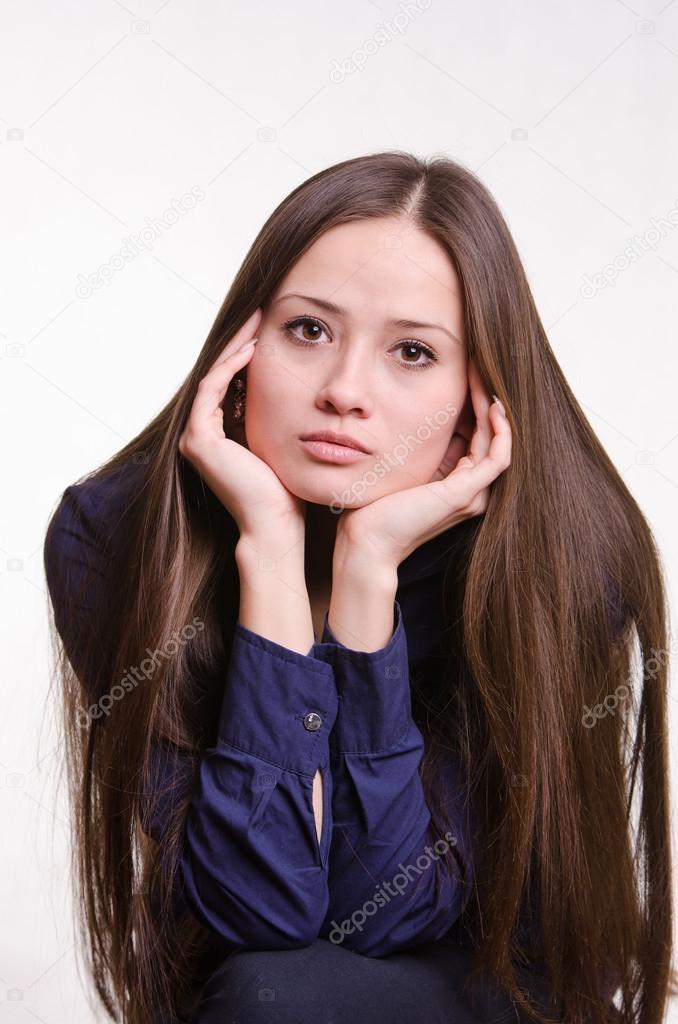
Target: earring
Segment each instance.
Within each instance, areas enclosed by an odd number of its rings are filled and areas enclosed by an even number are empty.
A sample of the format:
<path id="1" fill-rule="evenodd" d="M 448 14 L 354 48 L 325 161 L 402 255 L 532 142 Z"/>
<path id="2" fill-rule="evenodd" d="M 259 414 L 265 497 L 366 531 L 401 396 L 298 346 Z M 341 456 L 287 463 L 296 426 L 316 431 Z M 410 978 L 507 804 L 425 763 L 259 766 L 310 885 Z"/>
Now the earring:
<path id="1" fill-rule="evenodd" d="M 240 421 L 244 418 L 246 395 L 246 386 L 245 381 L 240 378 L 236 378 L 234 382 L 235 395 L 234 402 L 234 421 Z"/>

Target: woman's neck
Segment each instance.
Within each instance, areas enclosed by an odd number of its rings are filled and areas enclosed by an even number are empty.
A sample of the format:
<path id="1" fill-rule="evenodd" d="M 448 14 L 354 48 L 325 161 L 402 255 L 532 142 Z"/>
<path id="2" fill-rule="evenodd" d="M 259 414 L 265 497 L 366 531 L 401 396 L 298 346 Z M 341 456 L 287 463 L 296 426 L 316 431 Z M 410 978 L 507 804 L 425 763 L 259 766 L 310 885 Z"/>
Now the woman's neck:
<path id="1" fill-rule="evenodd" d="M 331 585 L 333 553 L 338 519 L 338 515 L 330 510 L 329 506 L 312 503 L 307 503 L 305 521 L 306 525 L 305 536 L 305 571 L 308 588 L 316 592 L 326 590 Z"/>

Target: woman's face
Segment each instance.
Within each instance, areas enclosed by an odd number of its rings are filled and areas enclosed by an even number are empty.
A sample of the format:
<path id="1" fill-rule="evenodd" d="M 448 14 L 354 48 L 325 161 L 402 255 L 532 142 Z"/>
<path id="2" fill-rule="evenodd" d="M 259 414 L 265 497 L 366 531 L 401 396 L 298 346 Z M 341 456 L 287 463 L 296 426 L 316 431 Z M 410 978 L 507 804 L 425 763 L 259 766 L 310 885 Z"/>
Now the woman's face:
<path id="1" fill-rule="evenodd" d="M 247 389 L 245 421 L 246 446 L 272 468 L 287 489 L 303 500 L 334 507 L 357 508 L 387 494 L 428 482 L 442 461 L 469 392 L 460 282 L 449 258 L 440 244 L 405 220 L 387 218 L 357 221 L 335 227 L 324 233 L 291 269 L 264 308 L 255 350 L 246 370 Z M 320 431 L 332 431 L 349 435 L 370 452 L 353 462 L 327 462 L 301 441 L 302 436 Z"/>

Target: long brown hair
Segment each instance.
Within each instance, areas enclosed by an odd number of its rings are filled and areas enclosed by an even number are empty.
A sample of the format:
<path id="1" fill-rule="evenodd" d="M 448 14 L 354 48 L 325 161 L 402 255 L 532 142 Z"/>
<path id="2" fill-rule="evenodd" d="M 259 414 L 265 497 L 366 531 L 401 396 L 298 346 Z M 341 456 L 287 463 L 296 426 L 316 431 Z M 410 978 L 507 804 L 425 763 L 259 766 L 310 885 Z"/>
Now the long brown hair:
<path id="1" fill-rule="evenodd" d="M 112 570 L 104 595 L 92 608 L 85 628 L 81 596 L 71 591 L 52 634 L 59 656 L 59 678 L 74 826 L 74 858 L 80 918 L 96 990 L 111 1016 L 128 1024 L 173 1020 L 206 940 L 204 928 L 174 904 L 171 889 L 191 787 L 174 805 L 167 833 L 159 847 L 139 828 L 140 792 L 149 780 L 151 743 L 163 736 L 198 760 L 214 733 L 237 613 L 236 528 L 232 518 L 179 453 L 177 445 L 200 381 L 230 338 L 258 306 L 265 306 L 284 275 L 321 234 L 335 225 L 362 218 L 405 217 L 444 246 L 462 282 L 468 357 L 475 360 L 487 388 L 505 403 L 513 434 L 512 464 L 493 484 L 486 514 L 457 526 L 444 578 L 445 666 L 420 718 L 427 740 L 421 772 L 437 835 L 449 827 L 436 784 L 440 756 L 451 750 L 463 763 L 477 821 L 474 892 L 462 915 L 474 942 L 476 971 L 488 970 L 527 1013 L 545 1020 L 524 998 L 514 969 L 530 954 L 517 928 L 520 913 L 537 906 L 540 947 L 562 1019 L 603 1024 L 607 1012 L 603 989 L 618 987 L 619 1021 L 661 1024 L 672 980 L 672 901 L 667 742 L 668 614 L 662 568 L 648 522 L 588 423 L 553 355 L 505 220 L 489 192 L 469 170 L 442 155 L 423 160 L 396 150 L 345 160 L 303 181 L 272 213 L 247 253 L 189 376 L 155 419 L 87 481 L 133 470 L 138 476 L 114 535 L 101 538 Z M 134 688 L 103 721 L 80 725 L 89 694 L 108 692 L 127 669 L 198 616 L 205 626 L 144 685 Z M 629 695 L 590 729 L 585 715 L 625 685 Z M 58 639 L 79 637 L 77 665 L 67 656 L 77 648 Z M 617 629 L 610 627 L 610 593 L 617 610 Z"/>

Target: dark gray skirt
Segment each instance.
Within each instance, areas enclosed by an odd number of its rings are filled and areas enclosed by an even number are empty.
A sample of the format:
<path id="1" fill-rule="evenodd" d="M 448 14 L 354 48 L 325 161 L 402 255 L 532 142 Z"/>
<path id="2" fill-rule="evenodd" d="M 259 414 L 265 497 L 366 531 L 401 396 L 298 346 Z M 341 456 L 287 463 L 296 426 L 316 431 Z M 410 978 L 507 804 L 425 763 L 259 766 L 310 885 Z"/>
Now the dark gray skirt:
<path id="1" fill-rule="evenodd" d="M 186 1015 L 191 1024 L 383 1024 L 509 1024 L 528 1020 L 509 998 L 490 983 L 479 982 L 472 991 L 463 991 L 470 967 L 471 949 L 450 935 L 439 941 L 380 958 L 368 957 L 320 938 L 306 948 L 280 951 L 236 951 L 227 956 L 202 987 L 193 1008 Z M 535 970 L 519 974 L 521 985 L 546 1013 L 547 986 L 541 973 Z"/>

